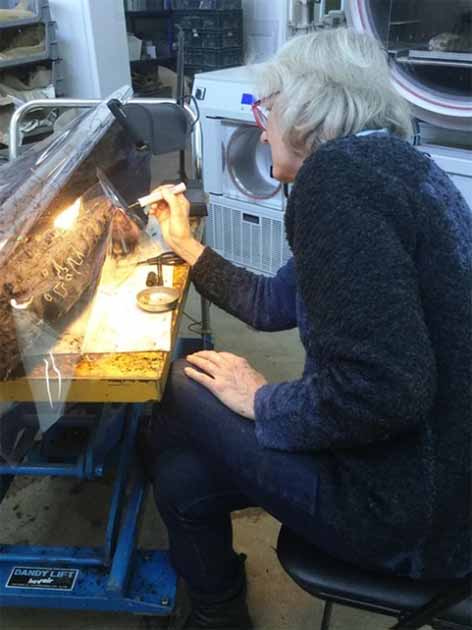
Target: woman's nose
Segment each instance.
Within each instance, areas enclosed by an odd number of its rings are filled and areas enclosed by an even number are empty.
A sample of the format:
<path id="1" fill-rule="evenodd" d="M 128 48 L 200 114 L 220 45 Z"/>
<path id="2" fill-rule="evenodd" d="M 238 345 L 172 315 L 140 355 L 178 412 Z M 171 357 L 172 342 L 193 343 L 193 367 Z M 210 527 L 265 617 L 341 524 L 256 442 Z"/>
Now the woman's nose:
<path id="1" fill-rule="evenodd" d="M 264 144 L 267 144 L 268 142 L 267 131 L 265 130 L 263 131 L 262 132 L 260 138 L 260 142 Z"/>

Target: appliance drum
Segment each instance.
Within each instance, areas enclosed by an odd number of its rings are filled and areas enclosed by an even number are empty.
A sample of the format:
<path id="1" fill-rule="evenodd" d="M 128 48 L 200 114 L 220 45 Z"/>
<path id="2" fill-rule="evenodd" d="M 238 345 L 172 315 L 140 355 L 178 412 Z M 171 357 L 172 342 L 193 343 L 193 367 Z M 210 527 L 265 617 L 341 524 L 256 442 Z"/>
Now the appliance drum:
<path id="1" fill-rule="evenodd" d="M 351 0 L 348 4 L 348 22 L 356 29 L 370 33 L 382 42 L 392 59 L 394 81 L 401 94 L 414 106 L 416 115 L 423 120 L 448 128 L 471 129 L 472 122 L 472 8 L 469 0 L 418 0 L 414 2 L 407 0 Z"/>
<path id="2" fill-rule="evenodd" d="M 269 147 L 260 142 L 261 132 L 258 128 L 252 125 L 243 125 L 238 127 L 231 137 L 228 143 L 225 156 L 227 169 L 233 183 L 239 191 L 249 198 L 254 199 L 268 199 L 276 195 L 281 189 L 280 183 L 272 178 L 271 173 L 272 158 Z"/>

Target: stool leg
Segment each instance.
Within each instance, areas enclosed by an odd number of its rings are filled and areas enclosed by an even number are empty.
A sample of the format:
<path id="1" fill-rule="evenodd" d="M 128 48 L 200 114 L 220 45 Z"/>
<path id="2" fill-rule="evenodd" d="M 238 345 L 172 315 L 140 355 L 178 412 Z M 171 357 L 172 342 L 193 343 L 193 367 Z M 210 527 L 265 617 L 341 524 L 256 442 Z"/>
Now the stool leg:
<path id="1" fill-rule="evenodd" d="M 328 630 L 329 628 L 331 617 L 332 608 L 333 604 L 330 600 L 326 600 L 325 602 L 322 621 L 321 624 L 320 630 Z"/>

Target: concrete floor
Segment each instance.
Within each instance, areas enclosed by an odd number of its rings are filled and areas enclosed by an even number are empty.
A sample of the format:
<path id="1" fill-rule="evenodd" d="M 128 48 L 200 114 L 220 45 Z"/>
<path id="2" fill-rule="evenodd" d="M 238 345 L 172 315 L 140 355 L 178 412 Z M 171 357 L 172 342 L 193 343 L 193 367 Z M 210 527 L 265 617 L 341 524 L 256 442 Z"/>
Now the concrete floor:
<path id="1" fill-rule="evenodd" d="M 16 481 L 0 507 L 1 542 L 17 544 L 98 545 L 102 542 L 110 480 L 82 484 L 72 481 L 45 478 L 39 479 L 23 478 Z M 319 627 L 322 609 L 321 603 L 306 595 L 281 570 L 274 551 L 279 524 L 262 510 L 253 509 L 234 513 L 235 547 L 248 555 L 249 603 L 258 630 L 305 630 Z M 272 381 L 292 378 L 300 373 L 303 355 L 297 332 L 281 333 L 258 333 L 212 306 L 211 315 L 217 348 L 245 356 Z M 71 630 L 137 630 L 142 628 L 142 620 L 126 615 L 120 615 L 38 610 L 4 609 L 0 611 L 0 629 L 5 630 L 21 630 L 59 628 Z M 333 615 L 332 630 L 382 630 L 388 628 L 393 620 L 337 606 Z M 147 547 L 166 547 L 166 535 L 152 500 L 148 500 L 141 536 L 141 545 Z M 199 317 L 199 299 L 192 292 L 185 310 L 194 317 Z M 188 319 L 184 318 L 182 328 L 185 336 Z"/>

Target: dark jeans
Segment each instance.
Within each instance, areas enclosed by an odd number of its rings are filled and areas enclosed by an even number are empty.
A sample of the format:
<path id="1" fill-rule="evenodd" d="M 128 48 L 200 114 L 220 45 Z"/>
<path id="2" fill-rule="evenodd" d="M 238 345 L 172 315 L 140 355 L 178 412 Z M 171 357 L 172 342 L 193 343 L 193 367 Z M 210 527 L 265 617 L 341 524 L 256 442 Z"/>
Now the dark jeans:
<path id="1" fill-rule="evenodd" d="M 171 557 L 178 574 L 183 577 L 194 592 L 216 598 L 231 589 L 240 578 L 241 564 L 233 550 L 230 512 L 250 506 L 260 506 L 290 528 L 312 542 L 319 541 L 329 534 L 329 528 L 322 526 L 317 509 L 319 475 L 316 456 L 290 453 L 260 448 L 256 439 L 254 423 L 232 412 L 203 387 L 186 377 L 183 371 L 185 361 L 178 361 L 173 366 L 163 402 L 141 438 L 145 463 L 153 484 L 157 506 L 168 529 Z"/>

